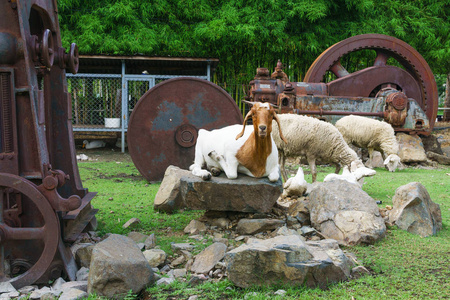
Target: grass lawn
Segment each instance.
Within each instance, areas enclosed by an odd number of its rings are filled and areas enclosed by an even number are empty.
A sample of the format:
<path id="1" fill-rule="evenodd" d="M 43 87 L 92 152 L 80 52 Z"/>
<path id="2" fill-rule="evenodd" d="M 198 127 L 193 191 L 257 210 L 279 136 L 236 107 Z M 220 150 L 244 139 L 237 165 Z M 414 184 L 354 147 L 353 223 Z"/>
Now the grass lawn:
<path id="1" fill-rule="evenodd" d="M 382 201 L 381 207 L 392 204 L 392 198 L 397 188 L 410 182 L 418 181 L 425 186 L 434 202 L 440 205 L 443 223 L 443 227 L 437 236 L 422 238 L 395 228 L 388 228 L 386 237 L 375 245 L 349 247 L 345 249 L 355 254 L 364 266 L 372 271 L 373 275 L 342 283 L 331 285 L 328 290 L 310 289 L 297 286 L 280 286 L 260 288 L 240 289 L 227 280 L 215 283 L 211 282 L 195 287 L 189 287 L 184 283 L 177 283 L 163 287 L 150 287 L 143 299 L 187 299 L 192 295 L 198 295 L 200 299 L 347 299 L 426 299 L 450 299 L 450 167 L 442 166 L 435 169 L 421 169 L 412 167 L 392 173 L 377 168 L 377 175 L 367 179 L 363 188 L 373 199 Z M 142 220 L 137 230 L 147 234 L 154 233 L 161 248 L 170 254 L 170 242 L 195 242 L 182 232 L 184 228 L 191 220 L 201 216 L 204 211 L 181 211 L 171 215 L 154 211 L 153 202 L 155 195 L 159 188 L 160 184 L 149 184 L 139 173 L 127 154 L 116 154 L 113 158 L 78 163 L 84 188 L 98 192 L 93 201 L 93 206 L 100 209 L 97 215 L 100 234 L 111 233 L 126 234 L 131 230 L 122 228 L 123 224 L 133 216 Z M 322 181 L 326 174 L 333 172 L 334 168 L 319 167 L 318 181 Z M 196 243 L 197 253 L 210 243 Z M 279 289 L 284 289 L 287 293 L 283 296 L 273 294 Z M 96 151 L 83 152 L 91 157 L 99 157 Z M 311 176 L 306 174 L 306 180 L 311 183 Z"/>

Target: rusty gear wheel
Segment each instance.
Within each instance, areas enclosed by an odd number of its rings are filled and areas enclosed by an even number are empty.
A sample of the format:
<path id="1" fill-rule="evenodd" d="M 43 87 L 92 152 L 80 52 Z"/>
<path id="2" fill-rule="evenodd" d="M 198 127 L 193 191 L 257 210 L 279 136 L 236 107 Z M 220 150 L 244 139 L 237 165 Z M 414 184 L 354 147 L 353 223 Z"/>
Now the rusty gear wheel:
<path id="1" fill-rule="evenodd" d="M 161 82 L 145 93 L 134 108 L 129 121 L 127 137 L 129 152 L 136 167 L 142 175 L 149 181 L 161 181 L 168 166 L 172 165 L 187 169 L 193 163 L 198 130 L 202 128 L 209 130 L 243 122 L 242 114 L 233 99 L 220 87 L 208 81 L 190 77 L 180 77 Z"/>
<path id="2" fill-rule="evenodd" d="M 324 75 L 330 70 L 338 79 L 327 83 L 330 96 L 336 96 L 373 97 L 377 90 L 386 86 L 392 86 L 402 91 L 409 97 L 415 99 L 428 117 L 431 130 L 433 127 L 436 119 L 438 104 L 438 92 L 433 73 L 425 60 L 415 49 L 406 43 L 394 37 L 378 34 L 365 34 L 349 38 L 335 44 L 323 52 L 310 67 L 303 81 L 313 83 L 323 82 Z M 376 57 L 372 66 L 352 73 L 348 72 L 341 63 L 341 59 L 344 55 L 364 49 L 370 49 L 376 51 Z M 403 68 L 386 64 L 389 58 L 395 59 Z"/>
<path id="3" fill-rule="evenodd" d="M 0 281 L 9 281 L 16 289 L 33 283 L 41 277 L 51 264 L 56 252 L 60 238 L 60 228 L 58 219 L 54 211 L 48 201 L 38 190 L 36 185 L 21 177 L 12 174 L 0 173 L 0 200 L 1 206 L 0 219 L 0 246 L 1 250 L 0 273 Z M 12 260 L 11 267 L 15 266 L 14 264 L 22 261 L 26 256 L 28 264 L 33 266 L 26 270 L 21 263 L 22 268 L 14 268 L 21 269 L 19 274 L 12 278 L 8 278 L 5 273 L 5 260 L 8 258 Z M 10 213 L 14 213 L 14 209 L 22 209 L 21 216 L 21 227 L 11 227 L 5 221 Z M 39 256 L 39 249 L 43 249 Z M 30 260 L 30 257 L 36 258 Z"/>

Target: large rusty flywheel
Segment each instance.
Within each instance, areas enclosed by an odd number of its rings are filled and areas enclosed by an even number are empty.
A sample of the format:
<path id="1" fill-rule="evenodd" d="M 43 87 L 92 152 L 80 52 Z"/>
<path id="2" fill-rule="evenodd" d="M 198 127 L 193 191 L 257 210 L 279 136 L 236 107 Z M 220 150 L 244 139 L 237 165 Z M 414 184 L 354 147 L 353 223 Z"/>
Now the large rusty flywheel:
<path id="1" fill-rule="evenodd" d="M 426 114 L 432 130 L 436 119 L 438 104 L 438 92 L 433 73 L 425 60 L 414 48 L 401 40 L 390 36 L 379 34 L 363 34 L 346 39 L 333 45 L 326 50 L 313 62 L 305 76 L 304 81 L 310 83 L 324 82 L 324 77 L 328 71 L 335 75 L 335 79 L 327 83 L 329 96 L 336 96 L 373 97 L 381 88 L 392 87 L 403 92 L 409 97 L 415 99 Z M 375 50 L 375 58 L 372 66 L 351 73 L 345 68 L 345 64 L 341 60 L 345 55 L 365 49 Z"/>
<path id="2" fill-rule="evenodd" d="M 155 86 L 144 94 L 134 108 L 129 121 L 127 137 L 129 152 L 136 167 L 142 175 L 149 181 L 161 181 L 168 166 L 173 165 L 187 170 L 193 162 L 195 146 L 199 129 L 211 130 L 234 124 L 238 124 L 243 122 L 242 114 L 231 96 L 218 86 L 208 81 L 190 77 L 180 77 L 165 81 Z"/>
<path id="3" fill-rule="evenodd" d="M 8 281 L 17 288 L 32 284 L 42 276 L 51 264 L 57 250 L 60 234 L 60 227 L 58 219 L 53 209 L 46 198 L 33 183 L 19 176 L 0 172 L 0 281 Z"/>

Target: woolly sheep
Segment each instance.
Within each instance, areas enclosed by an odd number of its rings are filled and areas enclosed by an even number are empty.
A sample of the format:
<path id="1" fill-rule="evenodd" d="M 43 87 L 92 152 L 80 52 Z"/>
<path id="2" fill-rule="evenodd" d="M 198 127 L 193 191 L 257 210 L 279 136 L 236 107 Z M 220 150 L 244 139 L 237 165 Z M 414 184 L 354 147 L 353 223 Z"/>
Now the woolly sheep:
<path id="1" fill-rule="evenodd" d="M 379 121 L 371 118 L 349 115 L 338 120 L 335 125 L 341 133 L 348 144 L 351 144 L 360 148 L 367 148 L 369 152 L 369 159 L 368 166 L 372 168 L 373 151 L 375 150 L 381 152 L 384 160 L 384 164 L 390 172 L 394 172 L 400 163 L 400 157 L 398 156 L 399 146 L 393 129 L 391 125 L 383 121 Z"/>
<path id="2" fill-rule="evenodd" d="M 229 179 L 233 179 L 237 178 L 237 172 L 242 173 L 252 177 L 268 177 L 271 182 L 276 182 L 279 178 L 278 152 L 275 144 L 271 136 L 272 126 L 272 121 L 278 122 L 277 114 L 274 109 L 269 103 L 251 102 L 245 102 L 252 105 L 251 109 L 244 119 L 243 125 L 233 125 L 210 131 L 200 129 L 195 149 L 195 155 L 194 164 L 190 166 L 192 174 L 206 180 L 211 179 L 211 173 L 216 176 L 223 170 Z M 253 126 L 246 127 L 245 125 L 250 116 L 253 121 Z M 279 134 L 283 139 L 283 135 L 280 130 Z"/>
<path id="3" fill-rule="evenodd" d="M 283 178 L 286 182 L 287 176 L 286 171 L 284 166 L 286 157 L 291 157 L 306 156 L 312 172 L 312 182 L 316 181 L 317 172 L 315 163 L 316 159 L 336 165 L 336 174 L 340 169 L 340 165 L 344 166 L 346 165 L 350 167 L 352 161 L 356 161 L 359 168 L 370 169 L 365 168 L 357 156 L 356 152 L 350 148 L 343 138 L 341 134 L 332 124 L 310 117 L 291 114 L 280 114 L 278 116 L 280 125 L 287 143 L 283 144 L 277 132 L 277 124 L 273 122 L 273 130 L 272 135 L 279 152 L 280 161 L 280 166 Z"/>

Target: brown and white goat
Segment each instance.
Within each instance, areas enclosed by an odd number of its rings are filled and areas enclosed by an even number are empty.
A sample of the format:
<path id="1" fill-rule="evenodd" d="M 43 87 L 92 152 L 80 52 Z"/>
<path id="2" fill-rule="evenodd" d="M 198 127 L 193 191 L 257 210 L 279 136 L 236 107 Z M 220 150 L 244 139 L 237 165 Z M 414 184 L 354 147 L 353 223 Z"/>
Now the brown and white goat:
<path id="1" fill-rule="evenodd" d="M 272 120 L 278 121 L 278 117 L 274 109 L 269 103 L 251 102 L 245 102 L 252 105 L 251 109 L 244 119 L 243 125 L 233 125 L 210 131 L 200 129 L 195 149 L 195 155 L 194 164 L 189 167 L 193 175 L 198 176 L 206 180 L 211 179 L 211 172 L 217 176 L 223 170 L 229 179 L 236 179 L 238 172 L 249 176 L 258 178 L 263 177 L 268 177 L 270 181 L 274 182 L 279 179 L 278 150 L 271 136 L 272 128 Z M 253 121 L 253 127 L 246 127 L 245 125 L 250 116 Z M 280 136 L 284 139 L 280 128 Z"/>

